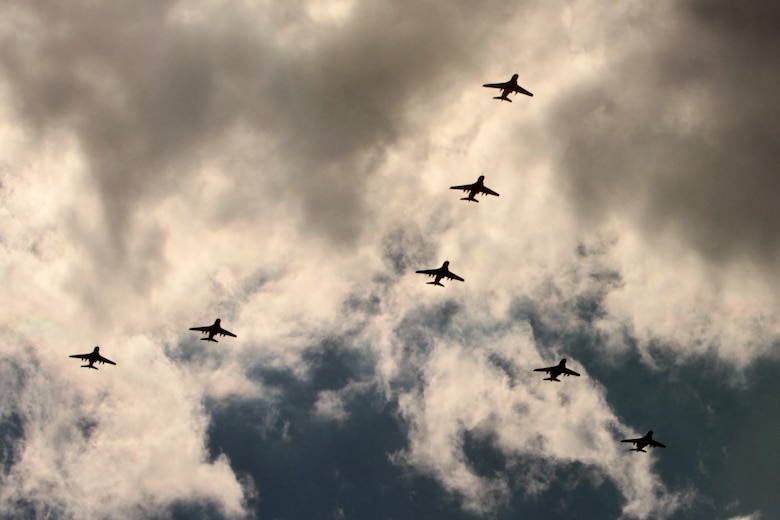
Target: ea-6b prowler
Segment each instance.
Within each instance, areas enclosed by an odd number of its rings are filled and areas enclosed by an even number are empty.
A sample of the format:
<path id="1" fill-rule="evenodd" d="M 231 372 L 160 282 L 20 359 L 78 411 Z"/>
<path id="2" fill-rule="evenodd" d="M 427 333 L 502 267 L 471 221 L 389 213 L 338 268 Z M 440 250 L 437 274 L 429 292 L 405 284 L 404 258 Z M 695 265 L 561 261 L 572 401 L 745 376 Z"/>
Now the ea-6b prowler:
<path id="1" fill-rule="evenodd" d="M 544 380 L 560 382 L 560 380 L 556 378 L 560 375 L 569 376 L 580 376 L 580 374 L 566 367 L 566 359 L 564 358 L 558 363 L 560 364 L 554 366 L 543 368 L 534 369 L 534 371 L 540 372 L 544 372 L 548 373 L 550 377 L 542 379 Z"/>
<path id="2" fill-rule="evenodd" d="M 188 330 L 203 332 L 203 334 L 208 334 L 208 336 L 200 339 L 204 341 L 218 342 L 218 340 L 214 339 L 214 336 L 217 335 L 237 337 L 236 335 L 231 332 L 226 330 L 221 327 L 221 319 L 217 318 L 213 324 L 208 326 L 193 327 Z"/>
<path id="3" fill-rule="evenodd" d="M 511 102 L 511 99 L 507 98 L 509 93 L 519 93 L 533 97 L 532 93 L 517 84 L 518 74 L 514 74 L 509 81 L 502 83 L 494 83 L 484 84 L 483 87 L 502 89 L 501 95 L 493 98 L 498 100 Z"/>
<path id="4" fill-rule="evenodd" d="M 97 370 L 99 369 L 93 363 L 105 363 L 113 365 L 116 365 L 116 363 L 106 358 L 99 354 L 100 347 L 96 345 L 91 353 L 71 355 L 68 357 L 80 359 L 87 361 L 89 363 L 81 366 L 81 367 L 94 369 Z"/>
<path id="5" fill-rule="evenodd" d="M 448 270 L 449 261 L 445 261 L 442 266 L 436 269 L 419 270 L 415 273 L 423 274 L 434 277 L 434 281 L 428 282 L 426 283 L 429 284 L 443 287 L 445 286 L 439 282 L 443 278 L 464 282 L 464 279 Z"/>
<path id="6" fill-rule="evenodd" d="M 450 186 L 450 189 L 462 190 L 465 192 L 469 192 L 468 196 L 460 199 L 468 201 L 479 202 L 475 197 L 475 195 L 480 194 L 499 196 L 498 193 L 484 186 L 485 175 L 480 175 L 475 183 L 463 185 Z"/>
<path id="7" fill-rule="evenodd" d="M 636 446 L 629 451 L 646 452 L 643 448 L 648 446 L 653 448 L 658 447 L 662 448 L 666 448 L 666 445 L 656 441 L 652 438 L 653 436 L 653 431 L 649 431 L 646 435 L 640 438 L 632 439 L 625 439 L 620 442 L 627 443 L 631 443 Z"/>

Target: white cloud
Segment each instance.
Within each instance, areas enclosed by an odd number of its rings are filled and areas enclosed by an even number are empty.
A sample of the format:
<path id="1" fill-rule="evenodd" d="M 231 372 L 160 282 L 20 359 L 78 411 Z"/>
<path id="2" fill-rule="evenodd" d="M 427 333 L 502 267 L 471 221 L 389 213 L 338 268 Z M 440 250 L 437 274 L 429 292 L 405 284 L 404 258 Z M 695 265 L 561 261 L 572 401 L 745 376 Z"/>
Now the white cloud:
<path id="1" fill-rule="evenodd" d="M 641 518 L 663 517 L 676 509 L 686 498 L 668 491 L 652 471 L 652 458 L 633 457 L 621 447 L 615 434 L 630 435 L 630 429 L 616 418 L 605 399 L 604 390 L 581 369 L 584 377 L 565 381 L 562 385 L 544 383 L 531 369 L 550 363 L 541 359 L 531 338 L 516 329 L 509 329 L 502 334 L 489 337 L 481 344 L 468 346 L 438 341 L 425 366 L 423 387 L 399 396 L 401 415 L 409 425 L 409 448 L 396 455 L 396 460 L 435 476 L 453 493 L 463 497 L 465 507 L 478 513 L 492 511 L 507 501 L 511 493 L 538 494 L 549 488 L 551 467 L 578 461 L 595 470 L 599 478 L 608 478 L 626 498 L 624 514 Z M 463 432 L 475 432 L 490 439 L 509 462 L 492 477 L 477 474 L 463 449 Z M 506 373 L 489 360 L 496 354 L 510 366 L 518 381 L 512 383 Z M 516 465 L 511 461 L 537 460 L 549 468 L 540 469 L 535 465 Z M 521 489 L 510 489 L 510 476 L 521 483 Z"/>
<path id="2" fill-rule="evenodd" d="M 761 517 L 761 513 L 757 511 L 751 514 L 742 516 L 731 517 L 727 520 L 759 520 Z"/>
<path id="3" fill-rule="evenodd" d="M 20 416 L 24 434 L 17 460 L 4 479 L 1 505 L 8 515 L 29 503 L 39 510 L 78 518 L 103 517 L 139 517 L 162 514 L 174 501 L 214 502 L 228 518 L 244 516 L 244 492 L 224 456 L 211 461 L 203 443 L 208 420 L 200 403 L 202 396 L 195 386 L 150 342 L 141 338 L 128 338 L 123 349 L 103 352 L 117 360 L 117 367 L 106 366 L 98 372 L 85 371 L 76 364 L 49 360 L 41 364 L 24 361 L 17 369 L 22 374 L 18 381 L 7 379 L 3 393 L 13 399 L 13 412 Z"/>

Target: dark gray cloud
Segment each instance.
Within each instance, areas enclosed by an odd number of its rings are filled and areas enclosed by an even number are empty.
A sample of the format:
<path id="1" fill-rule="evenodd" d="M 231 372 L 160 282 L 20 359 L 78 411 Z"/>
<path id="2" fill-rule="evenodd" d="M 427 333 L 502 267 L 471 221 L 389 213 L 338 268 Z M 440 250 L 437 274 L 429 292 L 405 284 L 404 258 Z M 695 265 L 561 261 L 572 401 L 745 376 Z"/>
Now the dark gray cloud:
<path id="1" fill-rule="evenodd" d="M 258 206 L 257 199 L 281 192 L 286 205 L 302 208 L 306 228 L 339 241 L 351 241 L 359 234 L 364 210 L 361 191 L 387 151 L 407 127 L 407 103 L 413 97 L 442 86 L 461 70 L 475 66 L 481 38 L 504 20 L 501 2 L 483 4 L 440 2 L 388 2 L 356 3 L 343 25 L 315 21 L 304 6 L 269 3 L 253 12 L 241 4 L 226 4 L 212 10 L 178 2 L 145 2 L 130 8 L 109 3 L 77 2 L 66 7 L 44 2 L 6 4 L 0 64 L 11 101 L 22 121 L 44 138 L 62 134 L 74 138 L 98 192 L 105 225 L 92 239 L 111 249 L 105 263 L 126 261 L 127 253 L 135 253 L 131 236 L 137 213 L 196 179 L 202 160 L 219 158 L 231 185 L 230 194 L 223 194 L 224 216 L 236 215 L 236 201 L 245 218 L 258 215 L 259 207 L 275 204 L 273 198 Z"/>
<path id="2" fill-rule="evenodd" d="M 7 474 L 9 470 L 18 459 L 18 450 L 19 446 L 18 441 L 24 437 L 24 424 L 21 417 L 18 412 L 12 412 L 0 418 L 0 465 L 2 463 L 3 473 Z"/>
<path id="3" fill-rule="evenodd" d="M 399 225 L 385 233 L 381 241 L 380 252 L 385 263 L 391 268 L 391 272 L 397 275 L 402 275 L 412 270 L 425 269 L 424 264 L 428 262 L 435 262 L 434 254 L 436 249 L 434 242 L 423 233 L 414 222 L 406 222 L 405 224 Z"/>
<path id="4" fill-rule="evenodd" d="M 0 413 L 0 465 L 3 477 L 7 476 L 12 466 L 19 461 L 25 432 L 26 418 L 24 412 L 18 408 L 16 402 L 25 385 L 26 369 L 13 359 L 5 358 L 0 358 L 0 374 L 3 380 L 3 393 L 5 402 Z"/>
<path id="5" fill-rule="evenodd" d="M 552 120 L 552 131 L 562 147 L 561 179 L 579 213 L 594 222 L 614 218 L 633 223 L 654 238 L 668 233 L 676 236 L 710 260 L 720 264 L 744 258 L 774 268 L 780 243 L 780 208 L 776 203 L 780 190 L 777 169 L 780 159 L 780 131 L 777 124 L 780 108 L 775 86 L 780 82 L 780 63 L 776 60 L 780 30 L 780 9 L 772 2 L 718 2 L 694 1 L 677 3 L 628 24 L 619 41 L 604 41 L 607 59 L 603 69 L 561 101 Z"/>

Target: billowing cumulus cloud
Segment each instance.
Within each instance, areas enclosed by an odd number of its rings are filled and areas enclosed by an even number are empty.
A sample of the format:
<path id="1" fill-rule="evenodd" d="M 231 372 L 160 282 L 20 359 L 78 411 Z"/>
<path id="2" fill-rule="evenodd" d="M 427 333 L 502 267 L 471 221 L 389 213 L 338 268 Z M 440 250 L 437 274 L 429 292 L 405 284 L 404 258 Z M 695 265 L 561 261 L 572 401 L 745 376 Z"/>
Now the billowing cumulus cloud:
<path id="1" fill-rule="evenodd" d="M 244 492 L 224 456 L 210 458 L 201 439 L 207 422 L 196 396 L 186 386 L 171 384 L 177 370 L 164 360 L 147 351 L 143 362 L 151 365 L 146 378 L 139 379 L 137 370 L 131 384 L 123 384 L 121 376 L 117 383 L 90 388 L 75 384 L 33 359 L 17 363 L 3 358 L 3 393 L 7 401 L 3 410 L 5 466 L 0 507 L 6 517 L 137 517 L 162 515 L 176 500 L 209 503 L 224 517 L 244 516 Z M 150 345 L 130 342 L 138 356 Z M 124 364 L 133 366 L 132 356 L 124 359 Z"/>

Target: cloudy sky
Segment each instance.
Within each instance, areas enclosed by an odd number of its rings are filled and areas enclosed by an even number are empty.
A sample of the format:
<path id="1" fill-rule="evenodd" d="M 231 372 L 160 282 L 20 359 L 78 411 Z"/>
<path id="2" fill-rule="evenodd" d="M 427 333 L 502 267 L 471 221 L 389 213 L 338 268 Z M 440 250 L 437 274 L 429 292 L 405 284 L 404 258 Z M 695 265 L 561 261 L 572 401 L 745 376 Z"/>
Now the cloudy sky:
<path id="1" fill-rule="evenodd" d="M 3 278 L 0 359 L 0 518 L 506 519 L 510 518 L 766 520 L 780 517 L 780 407 L 780 231 L 780 60 L 780 6 L 771 1 L 541 1 L 172 0 L 94 1 L 5 0 L 0 6 L 0 255 Z M 511 104 L 495 101 L 482 83 L 505 81 L 514 73 L 534 97 L 516 96 Z M 473 182 L 479 174 L 501 196 L 470 205 L 448 186 Z M 465 281 L 430 287 L 414 270 L 437 267 L 445 260 Z M 532 371 L 565 358 L 582 376 L 551 384 Z M 216 319 L 239 336 L 208 344 L 187 329 Z M 96 345 L 118 366 L 86 371 L 67 355 L 88 352 Z M 668 449 L 633 454 L 618 440 L 651 431 Z"/>

